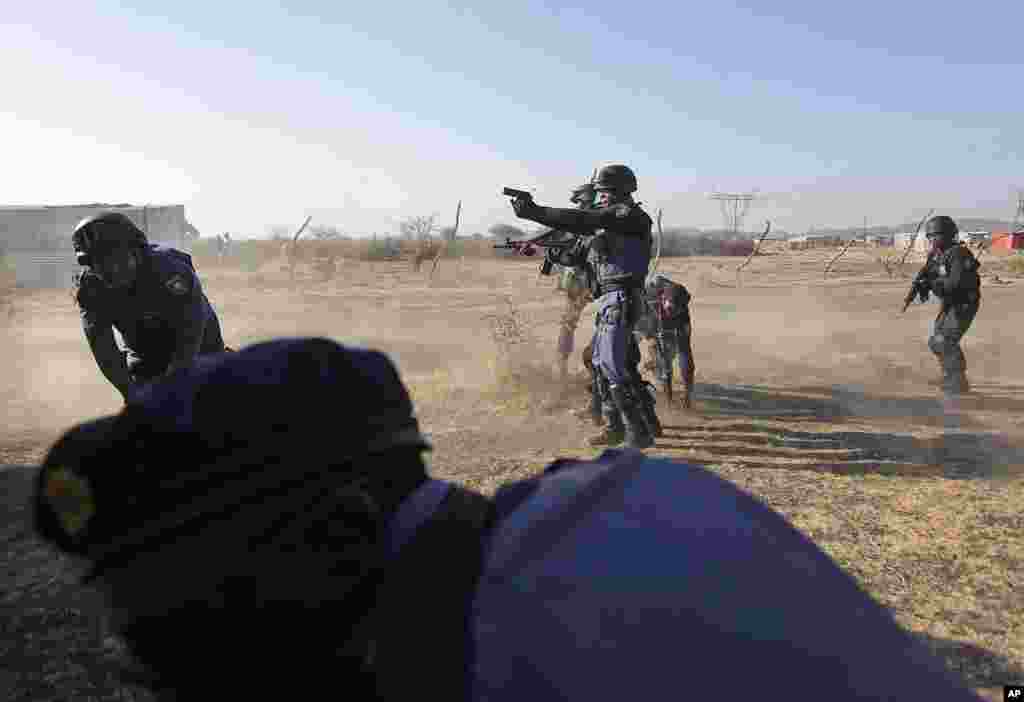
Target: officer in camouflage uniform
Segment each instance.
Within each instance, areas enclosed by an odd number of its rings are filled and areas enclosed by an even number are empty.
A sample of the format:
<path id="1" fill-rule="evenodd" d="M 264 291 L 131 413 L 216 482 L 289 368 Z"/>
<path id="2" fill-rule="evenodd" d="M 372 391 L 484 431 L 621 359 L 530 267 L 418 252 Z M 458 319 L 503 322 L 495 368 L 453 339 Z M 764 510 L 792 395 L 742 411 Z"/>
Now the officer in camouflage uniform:
<path id="1" fill-rule="evenodd" d="M 123 213 L 106 212 L 84 219 L 73 231 L 73 244 L 78 264 L 88 268 L 78 277 L 76 295 L 85 335 L 100 370 L 127 401 L 135 387 L 188 365 L 200 354 L 226 351 L 217 316 L 205 295 L 189 255 L 178 250 L 149 244 L 144 233 Z M 113 332 L 115 328 L 127 347 L 119 351 Z"/>
<path id="2" fill-rule="evenodd" d="M 598 196 L 597 207 L 587 210 L 541 207 L 530 198 L 517 198 L 512 201 L 517 216 L 563 231 L 592 236 L 587 261 L 594 271 L 592 291 L 598 305 L 594 344 L 594 366 L 598 369 L 602 398 L 602 412 L 607 423 L 606 431 L 602 435 L 609 445 L 624 442 L 628 447 L 641 449 L 653 445 L 653 437 L 645 419 L 642 399 L 633 387 L 627 367 L 633 328 L 642 314 L 644 281 L 650 263 L 652 244 L 652 220 L 633 198 L 637 185 L 634 173 L 625 165 L 610 165 L 599 170 L 594 183 Z"/>
<path id="3" fill-rule="evenodd" d="M 922 298 L 926 299 L 929 292 L 939 297 L 942 303 L 927 345 L 938 361 L 941 372 L 941 384 L 946 395 L 956 395 L 969 391 L 969 384 L 966 375 L 966 360 L 959 343 L 971 325 L 980 306 L 980 277 L 978 273 L 979 263 L 967 246 L 957 242 L 958 228 L 952 218 L 942 215 L 931 218 L 926 225 L 926 235 L 931 245 L 928 272 L 929 289 L 922 291 Z"/>
<path id="4" fill-rule="evenodd" d="M 678 354 L 683 386 L 683 392 L 679 403 L 688 410 L 692 405 L 692 392 L 695 370 L 691 341 L 692 329 L 689 305 L 691 297 L 686 287 L 673 281 L 659 273 L 650 279 L 646 287 L 646 314 L 643 323 L 638 327 L 648 343 L 649 358 L 653 359 L 655 372 L 664 393 L 668 390 L 674 370 L 674 361 Z"/>
<path id="5" fill-rule="evenodd" d="M 563 266 L 558 287 L 566 293 L 567 299 L 566 307 L 560 321 L 560 329 L 557 349 L 559 356 L 559 370 L 561 379 L 566 381 L 568 374 L 568 360 L 574 348 L 574 336 L 585 307 L 593 301 L 587 278 L 586 266 Z M 573 190 L 570 201 L 580 209 L 588 209 L 594 206 L 595 191 L 592 183 L 586 183 Z"/>

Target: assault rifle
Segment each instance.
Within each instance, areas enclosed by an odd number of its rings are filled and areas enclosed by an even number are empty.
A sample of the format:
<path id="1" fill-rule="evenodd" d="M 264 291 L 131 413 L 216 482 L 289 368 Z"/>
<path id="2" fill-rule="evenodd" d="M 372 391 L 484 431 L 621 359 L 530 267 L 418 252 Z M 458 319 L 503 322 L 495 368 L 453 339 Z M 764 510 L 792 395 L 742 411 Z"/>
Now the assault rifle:
<path id="1" fill-rule="evenodd" d="M 930 283 L 935 278 L 935 274 L 932 268 L 932 263 L 934 254 L 929 253 L 928 257 L 920 271 L 915 276 L 911 284 L 910 289 L 905 298 L 901 313 L 904 313 L 915 298 L 920 297 L 921 302 L 927 302 L 930 295 Z"/>
<path id="2" fill-rule="evenodd" d="M 507 236 L 504 244 L 496 244 L 492 247 L 496 249 L 514 250 L 525 256 L 533 256 L 537 254 L 539 249 L 546 249 L 545 259 L 541 265 L 540 271 L 542 275 L 550 275 L 555 264 L 565 265 L 563 254 L 570 253 L 571 257 L 581 257 L 585 246 L 582 236 L 553 229 L 549 229 L 526 239 L 513 240 Z"/>
<path id="3" fill-rule="evenodd" d="M 665 330 L 664 325 L 660 319 L 658 321 L 658 330 L 655 338 L 656 346 L 656 351 L 660 358 L 661 364 L 665 374 L 664 387 L 667 401 L 671 403 L 673 399 L 673 372 L 672 365 L 669 361 L 670 357 L 667 353 L 665 347 Z"/>
<path id="4" fill-rule="evenodd" d="M 650 311 L 653 315 L 657 326 L 655 337 L 656 352 L 663 370 L 667 370 L 666 378 L 664 387 L 667 401 L 671 404 L 673 397 L 673 389 L 672 380 L 673 372 L 666 346 L 666 336 L 674 333 L 674 329 L 666 329 L 664 314 L 664 309 L 661 303 L 660 291 L 656 291 L 652 299 L 648 299 L 647 303 Z"/>

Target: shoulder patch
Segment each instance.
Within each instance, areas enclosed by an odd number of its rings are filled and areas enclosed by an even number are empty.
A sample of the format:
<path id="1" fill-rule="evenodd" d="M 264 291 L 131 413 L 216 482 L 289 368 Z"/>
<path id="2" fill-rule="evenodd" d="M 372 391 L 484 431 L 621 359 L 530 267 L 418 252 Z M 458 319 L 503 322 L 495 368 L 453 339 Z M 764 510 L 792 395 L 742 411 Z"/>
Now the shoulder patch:
<path id="1" fill-rule="evenodd" d="M 615 206 L 614 210 L 615 212 L 615 216 L 619 218 L 625 218 L 629 216 L 631 209 L 628 205 L 624 204 L 620 204 Z"/>
<path id="2" fill-rule="evenodd" d="M 176 273 L 167 278 L 165 282 L 166 288 L 174 295 L 180 296 L 188 294 L 192 289 L 192 282 L 185 274 Z"/>
<path id="3" fill-rule="evenodd" d="M 85 528 L 97 511 L 92 490 L 88 480 L 76 472 L 61 466 L 47 468 L 43 476 L 44 482 L 43 496 L 55 514 L 66 535 L 74 538 Z"/>

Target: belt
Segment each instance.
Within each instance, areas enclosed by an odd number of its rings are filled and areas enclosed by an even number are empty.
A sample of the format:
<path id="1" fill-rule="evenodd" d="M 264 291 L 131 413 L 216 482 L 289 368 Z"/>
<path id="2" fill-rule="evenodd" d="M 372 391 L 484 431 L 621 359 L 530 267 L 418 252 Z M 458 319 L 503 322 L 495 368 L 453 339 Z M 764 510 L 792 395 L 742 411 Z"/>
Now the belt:
<path id="1" fill-rule="evenodd" d="M 612 292 L 621 291 L 628 293 L 637 293 L 642 290 L 642 286 L 631 281 L 625 281 L 623 282 L 600 283 L 600 291 L 602 295 Z"/>

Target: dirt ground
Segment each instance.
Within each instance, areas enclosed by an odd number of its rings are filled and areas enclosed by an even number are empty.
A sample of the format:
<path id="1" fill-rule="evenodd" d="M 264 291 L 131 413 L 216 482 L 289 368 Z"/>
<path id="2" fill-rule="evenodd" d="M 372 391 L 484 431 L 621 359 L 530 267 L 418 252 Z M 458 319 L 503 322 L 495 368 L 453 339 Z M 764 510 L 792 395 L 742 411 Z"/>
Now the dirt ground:
<path id="1" fill-rule="evenodd" d="M 985 254 L 982 310 L 963 343 L 974 393 L 947 407 L 927 382 L 938 370 L 924 343 L 937 306 L 919 303 L 899 314 L 908 279 L 886 274 L 875 249 L 852 249 L 823 277 L 822 269 L 835 250 L 793 252 L 770 248 L 736 275 L 741 259 L 708 257 L 663 259 L 658 269 L 691 289 L 697 379 L 694 408 L 688 412 L 658 404 L 666 434 L 647 453 L 705 465 L 786 515 L 990 700 L 1006 682 L 1024 682 L 1024 368 L 1023 309 L 1024 279 L 1011 274 L 1007 258 Z M 198 262 L 208 295 L 218 311 L 228 343 L 236 347 L 277 336 L 318 335 L 384 350 L 393 357 L 409 387 L 433 446 L 431 472 L 489 492 L 504 482 L 533 474 L 556 456 L 596 456 L 584 439 L 596 429 L 558 405 L 554 369 L 557 322 L 565 303 L 552 278 L 538 278 L 536 260 L 442 260 L 435 275 L 412 272 L 409 262 L 343 262 L 336 280 L 315 283 L 309 270 L 300 269 L 296 285 L 273 263 L 254 273 Z M 0 615 L 0 698 L 9 700 L 148 699 L 119 686 L 113 677 L 121 652 L 98 618 L 95 596 L 74 586 L 77 571 L 33 539 L 25 526 L 28 471 L 13 469 L 0 472 L 7 503 L 0 525 L 4 545 Z M 82 338 L 74 303 L 66 291 L 17 291 L 4 310 L 5 359 L 0 384 L 7 415 L 0 446 L 0 464 L 33 464 L 69 424 L 119 409 L 119 397 L 100 375 Z M 576 354 L 570 406 L 584 406 L 583 369 Z M 576 336 L 577 350 L 588 342 L 593 318 L 588 308 Z"/>

